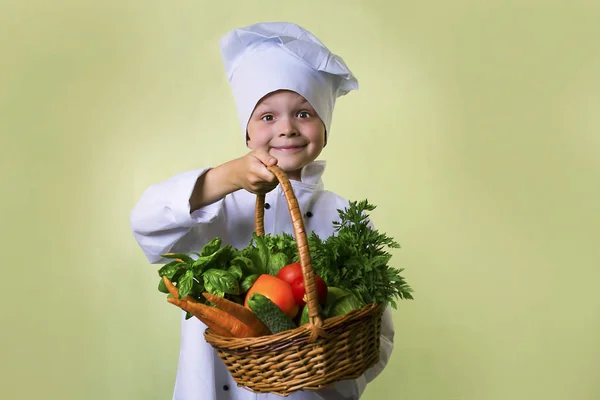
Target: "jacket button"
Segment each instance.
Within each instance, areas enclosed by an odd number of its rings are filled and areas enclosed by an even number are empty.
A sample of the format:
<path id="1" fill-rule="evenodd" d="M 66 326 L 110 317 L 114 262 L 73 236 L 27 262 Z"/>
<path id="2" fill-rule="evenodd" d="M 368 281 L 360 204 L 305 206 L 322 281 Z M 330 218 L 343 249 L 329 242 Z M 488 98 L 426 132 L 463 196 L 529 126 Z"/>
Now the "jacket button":
<path id="1" fill-rule="evenodd" d="M 307 218 L 311 218 L 313 216 L 312 212 L 308 211 L 305 215 Z"/>
<path id="2" fill-rule="evenodd" d="M 269 203 L 265 203 L 264 206 L 265 209 L 269 209 L 270 208 L 270 204 Z"/>
<path id="3" fill-rule="evenodd" d="M 223 388 L 224 391 L 228 391 L 229 389 L 228 385 L 224 385 Z"/>

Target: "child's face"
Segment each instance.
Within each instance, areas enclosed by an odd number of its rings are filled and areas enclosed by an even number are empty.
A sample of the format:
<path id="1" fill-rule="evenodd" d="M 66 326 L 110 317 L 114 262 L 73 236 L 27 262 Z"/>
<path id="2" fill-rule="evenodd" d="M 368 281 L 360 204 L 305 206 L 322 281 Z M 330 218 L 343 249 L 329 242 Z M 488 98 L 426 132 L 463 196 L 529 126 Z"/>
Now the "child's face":
<path id="1" fill-rule="evenodd" d="M 276 158 L 280 167 L 287 172 L 290 179 L 300 180 L 300 170 L 319 156 L 325 144 L 325 129 L 324 124 L 308 101 L 303 97 L 295 92 L 284 90 L 271 93 L 263 98 L 257 105 L 250 119 L 247 128 L 249 138 L 247 144 L 250 149 L 255 150 L 261 148 L 266 148 L 272 156 Z"/>

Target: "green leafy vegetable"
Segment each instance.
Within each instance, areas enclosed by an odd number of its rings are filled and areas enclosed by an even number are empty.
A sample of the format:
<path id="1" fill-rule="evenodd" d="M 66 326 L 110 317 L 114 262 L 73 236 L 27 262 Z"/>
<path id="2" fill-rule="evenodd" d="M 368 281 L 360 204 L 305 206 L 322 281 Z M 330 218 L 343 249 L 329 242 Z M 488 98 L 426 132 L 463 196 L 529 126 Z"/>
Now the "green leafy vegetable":
<path id="1" fill-rule="evenodd" d="M 281 253 L 285 254 L 290 262 L 296 258 L 298 254 L 296 242 L 292 235 L 285 233 L 276 235 L 268 234 L 264 235 L 264 239 L 270 253 L 270 254 Z"/>
<path id="2" fill-rule="evenodd" d="M 289 264 L 289 258 L 283 253 L 274 253 L 276 254 L 271 254 L 269 258 L 268 273 L 272 275 L 276 276 L 280 269 L 285 266 Z"/>
<path id="3" fill-rule="evenodd" d="M 393 308 L 397 307 L 394 298 L 405 299 L 412 299 L 412 289 L 400 274 L 404 270 L 392 268 L 388 265 L 391 257 L 386 248 L 400 248 L 399 244 L 385 234 L 372 228 L 366 212 L 374 210 L 375 206 L 364 200 L 359 202 L 350 202 L 349 207 L 344 210 L 338 210 L 340 221 L 333 221 L 335 234 L 323 240 L 313 233 L 308 238 L 310 252 L 315 271 L 328 285 L 352 290 L 358 299 L 366 303 L 376 302 L 386 305 L 390 302 Z"/>
<path id="4" fill-rule="evenodd" d="M 240 287 L 242 293 L 243 293 L 247 292 L 258 278 L 261 275 L 257 274 L 253 274 L 248 276 L 241 282 Z"/>
<path id="5" fill-rule="evenodd" d="M 260 274 L 267 273 L 267 265 L 263 264 L 263 262 L 259 254 L 259 249 L 255 247 L 251 244 L 246 248 L 242 250 L 242 256 L 250 260 L 251 260 L 255 272 Z"/>
<path id="6" fill-rule="evenodd" d="M 253 238 L 255 243 L 258 250 L 258 257 L 260 261 L 261 270 L 268 272 L 269 261 L 270 255 L 268 247 L 264 236 L 257 236 L 256 233 L 253 233 Z"/>
<path id="7" fill-rule="evenodd" d="M 228 272 L 236 278 L 236 280 L 240 280 L 243 276 L 243 272 L 242 268 L 238 265 L 232 265 L 228 268 Z"/>
<path id="8" fill-rule="evenodd" d="M 210 242 L 205 245 L 202 250 L 200 254 L 200 256 L 206 256 L 211 255 L 215 253 L 220 249 L 222 244 L 222 240 L 221 239 L 217 237 Z"/>
<path id="9" fill-rule="evenodd" d="M 187 296 L 191 291 L 193 284 L 193 271 L 191 270 L 187 270 L 185 274 L 178 280 L 178 284 L 179 298 L 181 299 Z"/>
<path id="10" fill-rule="evenodd" d="M 260 267 L 259 269 L 250 258 L 243 256 L 236 256 L 231 262 L 232 265 L 235 265 L 240 266 L 244 274 L 248 275 L 251 274 L 256 274 L 261 273 Z"/>
<path id="11" fill-rule="evenodd" d="M 203 275 L 205 288 L 211 293 L 215 294 L 219 293 L 222 298 L 224 293 L 233 294 L 235 295 L 240 294 L 240 289 L 238 281 L 234 275 L 224 270 L 214 269 L 206 270 Z"/>
<path id="12" fill-rule="evenodd" d="M 169 292 L 165 284 L 163 279 L 161 279 L 159 280 L 158 289 L 159 291 L 166 294 L 169 294 Z"/>
<path id="13" fill-rule="evenodd" d="M 179 261 L 175 260 L 175 261 L 170 262 L 159 269 L 159 277 L 166 276 L 170 279 L 172 279 L 175 274 L 179 269 L 183 268 L 183 263 Z M 162 278 L 161 281 L 163 281 Z"/>
<path id="14" fill-rule="evenodd" d="M 329 288 L 327 311 L 340 312 L 373 302 L 396 307 L 395 299 L 412 299 L 412 289 L 401 275 L 403 269 L 396 269 L 389 266 L 392 256 L 387 250 L 400 247 L 392 238 L 374 229 L 370 223 L 367 213 L 376 208 L 366 200 L 350 203 L 346 209 L 338 211 L 340 221 L 332 221 L 335 233 L 324 240 L 314 233 L 308 235 L 308 244 L 315 273 L 323 279 Z M 164 258 L 173 259 L 158 270 L 159 280 L 158 291 L 168 293 L 161 276 L 167 276 L 179 290 L 180 297 L 187 295 L 206 303 L 202 293 L 208 292 L 243 304 L 246 293 L 261 274 L 275 275 L 283 266 L 299 261 L 297 246 L 293 235 L 284 234 L 258 236 L 254 232 L 247 247 L 240 249 L 224 244 L 220 238 L 216 238 L 207 243 L 199 252 L 163 254 Z"/>

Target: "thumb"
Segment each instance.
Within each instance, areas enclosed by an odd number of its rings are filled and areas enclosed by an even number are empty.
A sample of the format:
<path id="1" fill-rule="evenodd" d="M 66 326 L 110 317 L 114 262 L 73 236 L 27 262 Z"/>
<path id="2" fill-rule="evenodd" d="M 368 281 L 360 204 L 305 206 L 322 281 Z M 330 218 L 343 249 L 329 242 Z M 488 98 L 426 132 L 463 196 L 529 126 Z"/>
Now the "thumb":
<path id="1" fill-rule="evenodd" d="M 269 154 L 268 149 L 269 148 L 262 148 L 255 150 L 254 154 L 256 158 L 257 158 L 266 166 L 271 166 L 277 164 L 278 160 Z"/>

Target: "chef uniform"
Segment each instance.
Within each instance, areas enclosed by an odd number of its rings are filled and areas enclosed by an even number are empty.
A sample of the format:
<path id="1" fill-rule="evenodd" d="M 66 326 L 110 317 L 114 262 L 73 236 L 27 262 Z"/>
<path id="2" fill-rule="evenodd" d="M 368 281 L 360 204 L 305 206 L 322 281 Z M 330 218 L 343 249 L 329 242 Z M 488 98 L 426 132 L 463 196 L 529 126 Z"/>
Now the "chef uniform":
<path id="1" fill-rule="evenodd" d="M 268 93 L 282 89 L 292 90 L 307 98 L 325 124 L 327 136 L 330 132 L 331 118 L 336 99 L 359 86 L 356 79 L 341 58 L 332 53 L 311 33 L 294 24 L 277 22 L 257 24 L 232 30 L 220 40 L 222 57 L 234 97 L 241 128 L 245 139 L 247 123 L 257 102 Z M 145 190 L 129 216 L 133 234 L 150 263 L 165 263 L 169 261 L 160 256 L 165 253 L 197 251 L 214 237 L 220 237 L 224 243 L 240 249 L 249 245 L 254 227 L 254 211 L 256 196 L 244 190 L 236 191 L 213 203 L 190 213 L 189 199 L 198 177 L 207 172 L 211 166 L 178 174 Z M 206 327 L 198 318 L 186 319 L 182 311 L 179 361 L 173 400 L 225 400 L 284 399 L 277 394 L 257 394 L 238 386 L 214 350 L 204 339 L 203 334 Z M 301 181 L 290 181 L 302 212 L 307 233 L 313 231 L 323 239 L 334 234 L 332 221 L 339 219 L 338 209 L 348 207 L 348 200 L 324 189 L 322 178 L 326 165 L 324 161 L 315 161 L 301 169 Z M 286 398 L 292 400 L 343 400 L 358 399 L 368 383 L 378 375 L 386 365 L 392 352 L 394 332 L 391 312 L 388 306 L 383 315 L 380 344 L 380 361 L 357 379 L 342 381 L 320 391 L 296 391 Z M 266 194 L 264 220 L 265 234 L 294 233 L 282 188 L 278 187 Z"/>

